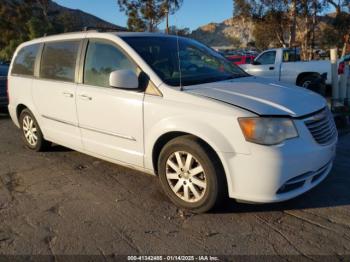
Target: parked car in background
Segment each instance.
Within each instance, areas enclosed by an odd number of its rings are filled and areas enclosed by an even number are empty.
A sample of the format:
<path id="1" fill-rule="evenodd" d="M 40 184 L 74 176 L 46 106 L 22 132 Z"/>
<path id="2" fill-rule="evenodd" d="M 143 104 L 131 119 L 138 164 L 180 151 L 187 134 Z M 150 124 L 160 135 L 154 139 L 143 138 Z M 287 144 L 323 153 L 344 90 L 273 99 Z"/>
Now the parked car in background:
<path id="1" fill-rule="evenodd" d="M 263 52 L 257 56 L 252 64 L 241 65 L 241 68 L 251 75 L 258 76 L 299 86 L 307 88 L 313 81 L 317 81 L 322 75 L 326 75 L 326 84 L 330 86 L 332 82 L 331 65 L 329 61 L 301 61 L 299 51 L 296 49 L 279 48 L 277 49 L 270 49 Z"/>
<path id="2" fill-rule="evenodd" d="M 260 203 L 277 202 L 291 199 L 313 188 L 326 178 L 332 167 L 337 139 L 337 131 L 325 99 L 311 91 L 283 85 L 261 78 L 252 77 L 213 50 L 191 39 L 161 34 L 139 33 L 102 33 L 90 31 L 52 36 L 31 41 L 19 46 L 12 61 L 9 77 L 10 114 L 13 121 L 21 130 L 22 137 L 27 147 L 34 151 L 43 150 L 53 142 L 108 161 L 140 170 L 158 176 L 165 193 L 178 206 L 198 212 L 204 212 L 221 203 L 226 196 L 242 201 Z"/>
<path id="3" fill-rule="evenodd" d="M 345 68 L 346 64 L 349 64 L 350 62 L 350 54 L 347 55 L 343 57 L 339 60 L 338 69 L 338 75 L 341 75 L 345 73 Z"/>
<path id="4" fill-rule="evenodd" d="M 2 108 L 7 107 L 8 103 L 7 90 L 7 78 L 9 66 L 5 64 L 0 64 L 0 108 Z"/>
<path id="5" fill-rule="evenodd" d="M 233 63 L 237 65 L 247 64 L 251 64 L 254 61 L 255 57 L 256 56 L 248 55 L 233 55 L 231 56 L 226 56 L 227 59 Z"/>

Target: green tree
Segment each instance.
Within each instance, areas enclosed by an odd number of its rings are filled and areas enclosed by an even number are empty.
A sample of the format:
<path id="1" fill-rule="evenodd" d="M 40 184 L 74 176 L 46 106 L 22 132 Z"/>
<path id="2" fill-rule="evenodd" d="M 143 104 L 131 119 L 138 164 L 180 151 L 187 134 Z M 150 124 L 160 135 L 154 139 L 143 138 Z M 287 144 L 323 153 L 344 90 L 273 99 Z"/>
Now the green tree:
<path id="1" fill-rule="evenodd" d="M 28 31 L 26 23 L 32 15 L 32 10 L 30 0 L 22 3 L 15 2 L 10 4 L 8 3 L 2 3 L 0 6 L 0 36 L 1 34 L 0 43 L 0 59 L 7 60 L 11 59 L 13 53 L 19 44 L 24 41 L 28 39 Z"/>
<path id="2" fill-rule="evenodd" d="M 349 15 L 350 7 L 350 0 L 325 0 L 328 5 L 334 7 L 336 11 L 335 16 L 330 26 L 328 26 L 323 34 L 323 38 L 322 39 L 325 44 L 332 47 L 343 47 L 342 56 L 346 54 L 346 50 L 348 45 L 349 44 L 344 41 L 350 33 L 350 13 Z M 329 37 L 326 33 L 330 33 L 331 31 L 333 37 Z"/>
<path id="3" fill-rule="evenodd" d="M 48 33 L 48 32 L 52 30 L 52 25 L 47 23 L 43 23 L 41 19 L 33 16 L 26 24 L 28 30 L 28 34 L 27 35 L 28 39 L 33 39 L 41 37 Z"/>
<path id="4" fill-rule="evenodd" d="M 155 31 L 157 27 L 169 14 L 173 14 L 181 7 L 183 0 L 117 0 L 120 10 L 124 12 L 128 17 L 128 26 L 129 30 L 134 31 L 143 31 L 147 30 L 151 32 Z"/>

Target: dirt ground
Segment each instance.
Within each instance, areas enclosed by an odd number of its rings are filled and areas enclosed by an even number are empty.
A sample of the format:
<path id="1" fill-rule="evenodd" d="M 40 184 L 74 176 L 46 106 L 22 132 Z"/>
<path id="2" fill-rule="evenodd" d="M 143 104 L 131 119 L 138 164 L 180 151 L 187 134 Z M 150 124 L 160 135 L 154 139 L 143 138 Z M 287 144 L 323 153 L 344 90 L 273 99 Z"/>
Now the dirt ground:
<path id="1" fill-rule="evenodd" d="M 314 260 L 314 255 L 331 255 L 335 257 L 350 255 L 350 135 L 345 135 L 340 138 L 335 165 L 331 174 L 323 183 L 311 191 L 296 199 L 283 203 L 271 205 L 255 205 L 239 204 L 232 200 L 228 200 L 225 207 L 213 213 L 196 215 L 177 209 L 163 194 L 156 178 L 145 174 L 102 161 L 56 145 L 47 153 L 33 153 L 25 148 L 20 138 L 20 134 L 7 115 L 0 115 L 0 255 L 70 255 L 74 254 L 99 255 L 106 258 L 112 255 L 169 255 L 189 254 L 194 255 L 212 254 L 219 255 L 273 255 L 277 257 L 284 255 L 298 255 L 303 258 Z"/>

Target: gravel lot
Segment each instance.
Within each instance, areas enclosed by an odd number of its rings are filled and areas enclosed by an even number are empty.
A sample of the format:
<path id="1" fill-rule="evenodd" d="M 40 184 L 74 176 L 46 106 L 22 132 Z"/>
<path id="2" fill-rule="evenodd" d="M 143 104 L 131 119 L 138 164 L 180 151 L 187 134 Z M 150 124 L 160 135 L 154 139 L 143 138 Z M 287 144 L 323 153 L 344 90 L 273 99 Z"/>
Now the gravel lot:
<path id="1" fill-rule="evenodd" d="M 312 255 L 326 255 L 339 256 L 350 255 L 350 135 L 345 135 L 340 138 L 335 166 L 330 176 L 318 187 L 297 199 L 280 204 L 268 205 L 247 205 L 228 200 L 224 208 L 214 213 L 199 215 L 195 215 L 179 210 L 167 200 L 163 194 L 156 178 L 93 158 L 56 145 L 50 152 L 34 153 L 25 148 L 20 138 L 20 134 L 6 114 L 0 117 L 0 254 L 12 255 L 45 254 L 84 254 L 105 256 L 116 255 L 147 254 L 151 255 L 170 254 L 176 255 L 185 254 L 201 255 L 205 254 L 228 255 L 300 255 L 305 259 L 315 259 Z"/>

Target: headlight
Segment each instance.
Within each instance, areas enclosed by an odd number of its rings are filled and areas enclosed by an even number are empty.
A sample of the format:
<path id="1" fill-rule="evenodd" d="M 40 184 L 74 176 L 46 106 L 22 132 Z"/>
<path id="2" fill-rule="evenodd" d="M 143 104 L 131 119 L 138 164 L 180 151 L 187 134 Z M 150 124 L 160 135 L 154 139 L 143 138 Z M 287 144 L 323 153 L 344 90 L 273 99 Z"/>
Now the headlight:
<path id="1" fill-rule="evenodd" d="M 287 118 L 259 117 L 254 117 L 250 118 L 239 118 L 238 120 L 243 133 L 247 141 L 259 144 L 268 145 L 274 145 L 279 144 L 288 139 L 298 137 L 298 133 L 295 127 L 293 120 Z"/>

